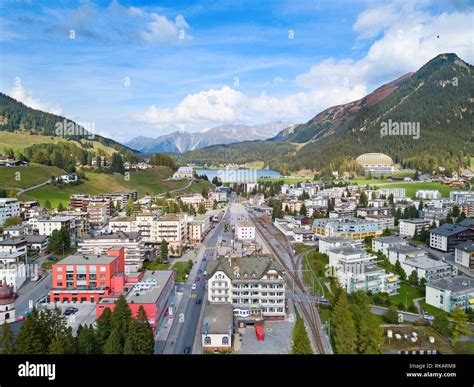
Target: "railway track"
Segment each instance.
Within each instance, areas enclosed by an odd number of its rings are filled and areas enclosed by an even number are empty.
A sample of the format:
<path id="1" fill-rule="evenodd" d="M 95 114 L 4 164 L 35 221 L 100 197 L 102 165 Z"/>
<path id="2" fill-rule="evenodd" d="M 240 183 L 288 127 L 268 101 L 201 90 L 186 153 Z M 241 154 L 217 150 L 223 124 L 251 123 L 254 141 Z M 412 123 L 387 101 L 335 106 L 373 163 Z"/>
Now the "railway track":
<path id="1" fill-rule="evenodd" d="M 285 270 L 285 281 L 290 288 L 292 288 L 297 303 L 299 307 L 299 311 L 303 314 L 312 334 L 314 343 L 318 354 L 324 354 L 328 352 L 323 343 L 323 338 L 320 331 L 321 323 L 319 316 L 308 296 L 307 291 L 301 278 L 297 275 L 298 271 L 298 267 L 291 250 L 281 245 L 277 238 L 272 235 L 274 241 L 270 241 L 266 234 L 262 229 L 259 219 L 250 214 L 250 218 L 254 223 L 259 234 L 268 246 Z M 283 256 L 282 252 L 287 254 L 289 261 Z"/>

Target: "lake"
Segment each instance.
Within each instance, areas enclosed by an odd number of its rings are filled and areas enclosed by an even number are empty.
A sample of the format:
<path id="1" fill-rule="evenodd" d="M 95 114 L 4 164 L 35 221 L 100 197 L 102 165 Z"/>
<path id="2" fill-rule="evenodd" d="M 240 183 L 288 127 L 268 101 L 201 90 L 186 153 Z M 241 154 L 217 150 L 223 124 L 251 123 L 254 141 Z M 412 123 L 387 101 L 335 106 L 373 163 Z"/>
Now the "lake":
<path id="1" fill-rule="evenodd" d="M 267 169 L 224 169 L 194 169 L 198 175 L 206 175 L 210 182 L 216 176 L 220 178 L 222 182 L 239 182 L 243 183 L 247 182 L 255 182 L 257 179 L 266 177 L 269 178 L 276 178 L 281 177 L 279 172 Z"/>

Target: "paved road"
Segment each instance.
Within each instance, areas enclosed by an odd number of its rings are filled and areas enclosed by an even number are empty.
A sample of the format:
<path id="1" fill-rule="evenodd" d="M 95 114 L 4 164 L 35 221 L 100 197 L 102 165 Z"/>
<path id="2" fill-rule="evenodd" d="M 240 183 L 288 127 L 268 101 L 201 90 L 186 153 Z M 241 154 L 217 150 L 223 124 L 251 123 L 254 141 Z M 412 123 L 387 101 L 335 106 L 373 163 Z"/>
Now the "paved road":
<path id="1" fill-rule="evenodd" d="M 29 308 L 29 300 L 31 300 L 35 303 L 41 298 L 47 295 L 52 285 L 52 276 L 48 273 L 49 274 L 41 279 L 37 282 L 28 281 L 18 292 L 19 296 L 15 301 L 16 316 L 17 318 L 25 311 Z"/>
<path id="2" fill-rule="evenodd" d="M 196 338 L 200 330 L 199 323 L 202 309 L 206 302 L 205 298 L 206 288 L 206 278 L 202 275 L 207 269 L 207 265 L 208 261 L 215 258 L 216 248 L 224 229 L 224 224 L 228 221 L 229 215 L 229 205 L 225 214 L 214 230 L 210 232 L 203 242 L 196 258 L 197 263 L 193 267 L 187 280 L 183 288 L 183 296 L 177 311 L 174 316 L 171 330 L 166 343 L 161 352 L 165 354 L 180 354 L 184 353 L 184 349 L 189 346 L 192 350 Z M 198 287 L 193 290 L 192 287 L 195 282 Z M 196 303 L 196 299 L 201 299 L 201 304 Z M 201 270 L 201 274 L 197 274 L 198 270 Z M 199 281 L 194 282 L 197 276 Z"/>
<path id="3" fill-rule="evenodd" d="M 43 186 L 50 183 L 50 182 L 49 178 L 48 180 L 42 183 L 38 184 L 34 186 L 23 189 L 20 189 L 16 191 L 17 196 L 19 196 L 25 193 L 26 192 L 30 191 Z"/>

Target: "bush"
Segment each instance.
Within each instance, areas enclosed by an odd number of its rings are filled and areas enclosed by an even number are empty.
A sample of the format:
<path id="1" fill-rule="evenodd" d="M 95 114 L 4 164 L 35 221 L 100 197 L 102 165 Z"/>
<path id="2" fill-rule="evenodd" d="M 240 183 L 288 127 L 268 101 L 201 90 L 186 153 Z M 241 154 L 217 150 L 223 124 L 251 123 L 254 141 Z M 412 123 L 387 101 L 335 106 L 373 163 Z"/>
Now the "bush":
<path id="1" fill-rule="evenodd" d="M 384 303 L 384 299 L 379 295 L 375 295 L 373 298 L 373 300 L 374 304 L 379 305 L 383 305 Z"/>
<path id="2" fill-rule="evenodd" d="M 403 302 L 399 302 L 397 306 L 397 309 L 400 310 L 405 311 L 405 309 L 406 311 L 405 306 Z"/>

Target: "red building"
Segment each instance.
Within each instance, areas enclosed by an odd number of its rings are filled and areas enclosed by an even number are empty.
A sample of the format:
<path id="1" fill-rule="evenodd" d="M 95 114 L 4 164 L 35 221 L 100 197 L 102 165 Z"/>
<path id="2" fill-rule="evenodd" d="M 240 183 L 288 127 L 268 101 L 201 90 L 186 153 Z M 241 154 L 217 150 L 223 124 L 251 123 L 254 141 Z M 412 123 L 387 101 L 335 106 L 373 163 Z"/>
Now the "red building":
<path id="1" fill-rule="evenodd" d="M 96 319 L 102 314 L 105 308 L 109 308 L 113 311 L 116 302 L 120 294 L 124 295 L 133 316 L 136 316 L 140 307 L 143 306 L 150 324 L 155 331 L 161 320 L 169 316 L 168 309 L 171 305 L 175 290 L 175 280 L 176 272 L 173 270 L 161 270 L 159 271 L 147 271 L 140 273 L 133 277 L 128 277 L 121 290 L 116 293 L 101 299 L 96 306 Z"/>
<path id="2" fill-rule="evenodd" d="M 98 256 L 72 255 L 53 265 L 52 282 L 52 288 L 50 292 L 50 298 L 51 302 L 97 302 L 102 298 L 122 289 L 125 282 L 124 265 L 124 248 L 111 248 L 106 255 Z"/>

